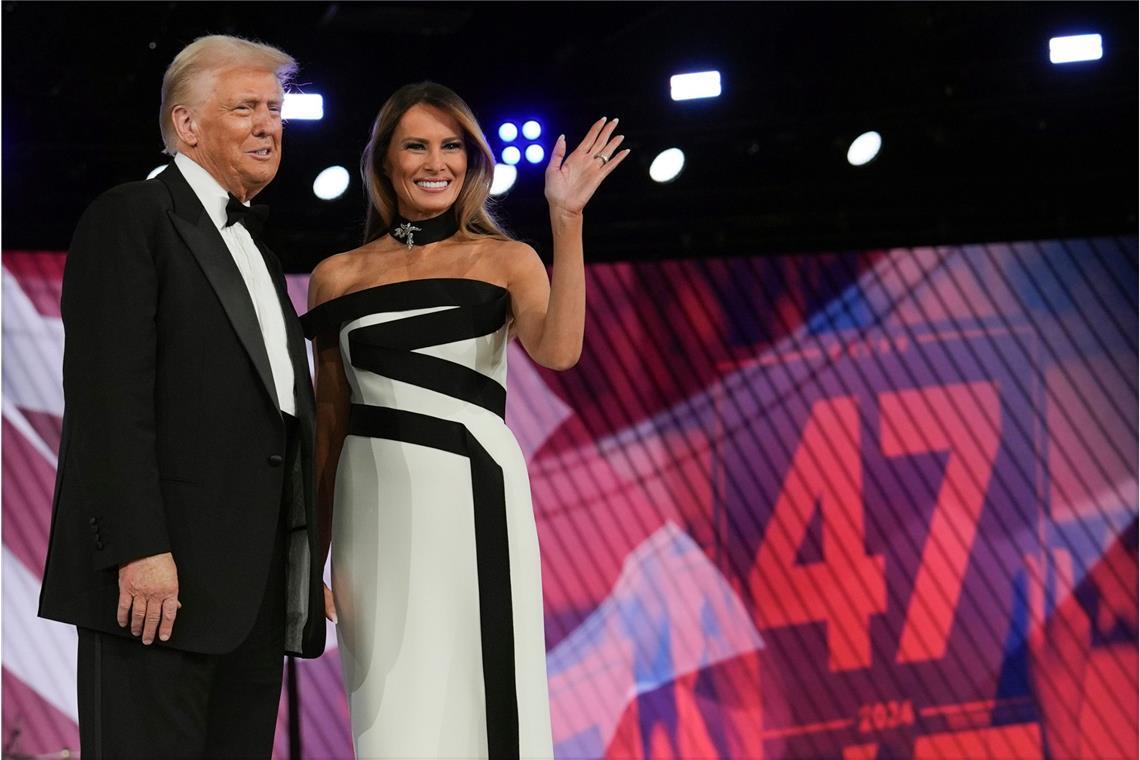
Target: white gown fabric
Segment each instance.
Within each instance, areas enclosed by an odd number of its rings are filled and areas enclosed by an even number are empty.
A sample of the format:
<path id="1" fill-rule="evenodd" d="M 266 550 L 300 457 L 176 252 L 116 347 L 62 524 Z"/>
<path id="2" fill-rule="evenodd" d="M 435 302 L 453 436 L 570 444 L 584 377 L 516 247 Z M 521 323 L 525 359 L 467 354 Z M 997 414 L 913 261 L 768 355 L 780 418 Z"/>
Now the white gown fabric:
<path id="1" fill-rule="evenodd" d="M 509 295 L 505 289 L 479 280 L 434 278 L 382 285 L 343 296 L 313 309 L 304 319 L 307 334 L 336 333 L 351 393 L 352 412 L 336 476 L 332 548 L 333 588 L 338 614 L 338 638 L 356 753 L 361 758 L 551 758 L 553 754 L 547 686 L 539 551 L 524 456 L 504 420 Z"/>

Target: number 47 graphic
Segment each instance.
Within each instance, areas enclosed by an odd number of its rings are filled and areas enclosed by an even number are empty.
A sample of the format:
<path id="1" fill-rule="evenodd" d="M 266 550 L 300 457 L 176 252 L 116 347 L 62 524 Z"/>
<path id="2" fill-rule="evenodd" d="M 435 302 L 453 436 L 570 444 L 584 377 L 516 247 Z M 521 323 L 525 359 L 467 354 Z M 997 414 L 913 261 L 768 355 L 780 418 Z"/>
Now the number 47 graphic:
<path id="1" fill-rule="evenodd" d="M 866 553 L 859 416 L 855 398 L 839 397 L 817 401 L 812 408 L 757 553 L 749 580 L 762 627 L 771 628 L 825 622 L 830 671 L 865 668 L 871 664 L 870 615 L 886 611 L 885 557 Z M 1000 442 L 1000 403 L 994 383 L 976 382 L 885 392 L 878 395 L 881 450 L 888 458 L 943 451 L 948 457 L 907 610 L 896 659 L 900 663 L 939 659 L 944 656 L 985 497 Z M 822 561 L 798 565 L 796 557 L 816 508 L 822 512 Z"/>

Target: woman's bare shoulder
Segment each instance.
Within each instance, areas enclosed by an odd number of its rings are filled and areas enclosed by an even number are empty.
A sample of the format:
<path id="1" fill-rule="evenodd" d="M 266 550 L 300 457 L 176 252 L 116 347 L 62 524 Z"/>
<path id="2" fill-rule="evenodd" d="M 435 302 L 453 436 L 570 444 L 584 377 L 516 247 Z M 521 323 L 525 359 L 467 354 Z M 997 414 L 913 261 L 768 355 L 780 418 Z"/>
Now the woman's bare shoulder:
<path id="1" fill-rule="evenodd" d="M 323 259 L 312 271 L 309 281 L 309 309 L 314 308 L 322 303 L 342 295 L 351 285 L 357 272 L 371 247 L 366 245 L 355 249 L 335 254 Z"/>
<path id="2" fill-rule="evenodd" d="M 493 239 L 483 242 L 486 259 L 496 271 L 503 274 L 508 281 L 513 275 L 531 270 L 536 266 L 542 267 L 541 257 L 529 243 L 517 240 L 503 240 Z"/>
<path id="3" fill-rule="evenodd" d="M 485 238 L 479 242 L 483 250 L 495 256 L 507 256 L 528 253 L 537 255 L 531 245 L 523 241 L 514 239 Z"/>

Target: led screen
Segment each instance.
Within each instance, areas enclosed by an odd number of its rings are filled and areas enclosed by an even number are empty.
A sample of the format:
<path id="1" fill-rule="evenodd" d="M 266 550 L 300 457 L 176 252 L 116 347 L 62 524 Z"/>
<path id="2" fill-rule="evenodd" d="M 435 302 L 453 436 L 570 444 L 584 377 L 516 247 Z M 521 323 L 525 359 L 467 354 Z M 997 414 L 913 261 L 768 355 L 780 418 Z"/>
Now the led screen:
<path id="1" fill-rule="evenodd" d="M 589 266 L 586 347 L 578 367 L 560 374 L 535 367 L 516 343 L 511 349 L 507 418 L 528 460 L 542 552 L 550 696 L 558 757 L 602 757 L 1137 757 L 1137 241 L 1134 237 Z M 31 754 L 76 747 L 73 629 L 34 617 L 45 550 L 62 409 L 59 292 L 63 253 L 3 253 L 3 731 L 6 750 Z M 352 752 L 333 636 L 326 657 L 297 664 L 305 757 L 348 757 Z M 294 276 L 290 295 L 303 309 L 306 277 Z M 284 708 L 277 753 L 285 757 Z"/>

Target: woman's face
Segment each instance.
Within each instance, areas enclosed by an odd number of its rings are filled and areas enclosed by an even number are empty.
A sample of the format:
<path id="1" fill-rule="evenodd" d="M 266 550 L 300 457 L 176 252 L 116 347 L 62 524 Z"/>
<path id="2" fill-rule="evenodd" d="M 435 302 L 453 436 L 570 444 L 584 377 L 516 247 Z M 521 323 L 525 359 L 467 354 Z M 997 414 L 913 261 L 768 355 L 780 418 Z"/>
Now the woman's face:
<path id="1" fill-rule="evenodd" d="M 463 185 L 467 166 L 467 155 L 461 127 L 456 119 L 435 107 L 424 104 L 417 104 L 406 111 L 396 127 L 385 160 L 385 168 L 397 196 L 399 213 L 406 219 L 416 221 L 438 216 L 450 208 L 457 198 Z"/>

